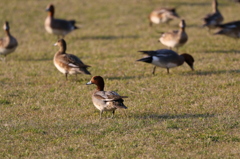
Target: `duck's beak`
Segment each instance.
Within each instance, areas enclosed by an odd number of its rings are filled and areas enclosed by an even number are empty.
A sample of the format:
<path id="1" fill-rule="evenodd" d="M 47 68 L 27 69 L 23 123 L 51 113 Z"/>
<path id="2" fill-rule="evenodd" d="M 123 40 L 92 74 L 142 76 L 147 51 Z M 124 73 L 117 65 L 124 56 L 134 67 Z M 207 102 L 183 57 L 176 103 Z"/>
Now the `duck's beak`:
<path id="1" fill-rule="evenodd" d="M 85 84 L 87 85 L 94 84 L 90 81 Z"/>

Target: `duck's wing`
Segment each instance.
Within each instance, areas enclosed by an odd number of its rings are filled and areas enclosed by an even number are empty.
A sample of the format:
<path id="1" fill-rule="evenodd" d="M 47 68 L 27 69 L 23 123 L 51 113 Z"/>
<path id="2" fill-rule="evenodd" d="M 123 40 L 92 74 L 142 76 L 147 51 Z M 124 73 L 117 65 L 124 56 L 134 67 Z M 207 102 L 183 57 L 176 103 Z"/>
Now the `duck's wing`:
<path id="1" fill-rule="evenodd" d="M 51 27 L 55 29 L 64 30 L 71 30 L 75 29 L 75 25 L 74 27 L 75 21 L 71 20 L 72 21 L 68 21 L 63 19 L 53 19 L 53 22 L 51 23 Z"/>
<path id="2" fill-rule="evenodd" d="M 60 62 L 67 64 L 69 67 L 77 68 L 81 67 L 85 68 L 90 67 L 89 65 L 85 65 L 77 56 L 70 54 L 63 54 L 62 59 L 61 57 Z"/>
<path id="3" fill-rule="evenodd" d="M 171 50 L 165 49 L 160 49 L 162 50 L 150 51 L 138 51 L 141 52 L 150 56 L 165 57 L 175 55 L 177 55 L 177 53 Z"/>

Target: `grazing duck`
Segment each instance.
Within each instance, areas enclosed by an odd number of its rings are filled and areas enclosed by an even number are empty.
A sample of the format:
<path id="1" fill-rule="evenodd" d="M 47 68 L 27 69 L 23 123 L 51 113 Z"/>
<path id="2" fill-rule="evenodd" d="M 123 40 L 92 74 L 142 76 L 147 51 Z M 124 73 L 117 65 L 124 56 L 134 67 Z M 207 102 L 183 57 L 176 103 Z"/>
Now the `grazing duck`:
<path id="1" fill-rule="evenodd" d="M 60 19 L 55 19 L 54 16 L 54 7 L 51 3 L 47 8 L 46 11 L 48 11 L 48 15 L 45 21 L 45 28 L 48 33 L 54 34 L 58 36 L 58 40 L 61 35 L 62 37 L 62 38 L 69 33 L 74 30 L 79 28 L 76 26 L 75 25 L 76 21 L 74 20 L 69 20 L 71 21 Z"/>
<path id="2" fill-rule="evenodd" d="M 64 39 L 59 39 L 57 43 L 53 44 L 56 46 L 60 46 L 58 47 L 60 48 L 58 52 L 56 52 L 53 60 L 54 64 L 58 70 L 66 76 L 66 81 L 67 79 L 68 74 L 76 74 L 76 75 L 80 73 L 85 74 L 91 75 L 89 71 L 88 72 L 87 67 L 91 67 L 89 65 L 85 65 L 77 56 L 71 54 L 67 54 L 66 51 L 67 48 L 66 43 Z"/>
<path id="3" fill-rule="evenodd" d="M 208 27 L 209 32 L 212 29 L 216 28 L 217 25 L 222 23 L 224 19 L 222 15 L 218 9 L 218 4 L 217 0 L 213 0 L 212 5 L 213 9 L 213 13 L 207 14 L 203 19 L 203 27 L 206 27 L 204 26 Z"/>
<path id="4" fill-rule="evenodd" d="M 156 9 L 151 12 L 149 16 L 149 21 L 150 21 L 149 25 L 152 26 L 154 22 L 155 25 L 156 24 L 165 23 L 169 24 L 169 23 L 171 20 L 179 18 L 178 14 L 176 13 L 176 9 L 174 8 L 158 8 L 160 9 Z"/>
<path id="5" fill-rule="evenodd" d="M 184 45 L 187 41 L 188 40 L 188 36 L 186 32 L 185 33 L 185 29 L 186 25 L 184 20 L 181 20 L 180 24 L 179 22 L 179 28 L 180 26 L 179 30 L 174 30 L 169 32 L 163 33 L 159 39 L 160 42 L 164 45 L 168 47 L 170 48 L 168 49 L 177 48 L 178 51 L 178 47 L 180 47 Z"/>
<path id="6" fill-rule="evenodd" d="M 138 51 L 148 55 L 147 57 L 142 58 L 136 61 L 141 61 L 155 65 L 153 69 L 152 74 L 155 74 L 156 65 L 157 66 L 164 68 L 167 68 L 167 73 L 169 73 L 169 68 L 171 68 L 179 66 L 183 64 L 184 62 L 184 61 L 189 65 L 192 70 L 194 70 L 193 64 L 194 62 L 194 58 L 190 55 L 186 53 L 179 55 L 175 52 L 171 50 L 165 49 L 160 49 L 162 50 L 150 51 Z"/>
<path id="7" fill-rule="evenodd" d="M 233 21 L 235 22 L 231 22 L 224 24 L 220 24 L 216 26 L 219 28 L 221 29 L 219 31 L 214 34 L 217 35 L 223 35 L 228 36 L 234 38 L 240 38 L 240 21 Z"/>
<path id="8" fill-rule="evenodd" d="M 104 111 L 112 111 L 112 119 L 114 116 L 115 110 L 118 109 L 127 109 L 127 107 L 123 104 L 124 100 L 121 98 L 129 98 L 126 96 L 121 96 L 117 93 L 113 91 L 104 91 L 104 81 L 102 77 L 100 76 L 95 76 L 91 78 L 91 80 L 87 83 L 86 84 L 88 85 L 93 84 L 97 85 L 97 88 L 92 95 L 92 100 L 95 107 L 100 110 L 100 120 Z"/>
<path id="9" fill-rule="evenodd" d="M 5 61 L 5 58 L 7 55 L 15 51 L 18 45 L 18 43 L 16 39 L 16 38 L 13 37 L 10 33 L 10 29 L 8 21 L 7 20 L 4 24 L 3 29 L 5 30 L 6 36 L 6 37 L 0 39 L 0 55 L 2 55 L 5 57 L 1 60 Z"/>

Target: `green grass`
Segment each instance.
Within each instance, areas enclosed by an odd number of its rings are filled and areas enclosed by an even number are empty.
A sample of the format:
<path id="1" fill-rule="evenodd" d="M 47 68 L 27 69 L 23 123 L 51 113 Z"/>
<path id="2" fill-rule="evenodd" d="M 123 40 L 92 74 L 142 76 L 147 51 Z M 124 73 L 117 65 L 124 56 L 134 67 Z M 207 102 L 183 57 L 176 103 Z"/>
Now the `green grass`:
<path id="1" fill-rule="evenodd" d="M 52 60 L 54 55 L 58 48 L 52 45 L 57 41 L 55 36 L 45 33 L 44 22 L 47 14 L 45 8 L 49 2 L 37 0 L 20 1 L 16 0 L 0 0 L 0 26 L 6 20 L 10 21 L 11 33 L 18 39 L 19 45 L 16 51 L 8 56 L 5 63 L 0 62 L 0 84 L 1 88 L 0 99 L 0 158 L 207 158 L 240 158 L 240 117 L 239 113 L 240 87 L 240 56 L 239 41 L 222 36 L 212 36 L 204 29 L 200 28 L 202 17 L 211 11 L 211 2 L 207 0 L 195 2 L 188 0 L 148 1 L 127 0 L 115 1 L 107 0 L 91 1 L 85 0 L 51 1 L 56 5 L 56 18 L 76 19 L 82 28 L 71 33 L 65 38 L 68 47 L 67 52 L 77 55 L 87 64 L 93 66 L 88 70 L 94 75 L 101 75 L 105 80 L 107 90 L 114 90 L 123 95 L 130 96 L 125 100 L 127 118 L 122 111 L 117 110 L 114 119 L 108 119 L 110 112 L 104 112 L 103 119 L 99 122 L 99 112 L 93 105 L 91 101 L 91 95 L 96 86 L 85 86 L 91 77 L 84 75 L 78 75 L 77 81 L 73 75 L 66 82 L 64 76 L 54 66 Z M 187 52 L 195 58 L 195 67 L 196 71 L 192 72 L 186 64 L 176 68 L 171 69 L 168 76 L 166 69 L 157 68 L 155 77 L 151 73 L 152 65 L 135 61 L 144 56 L 136 51 L 141 50 L 153 50 L 167 48 L 157 42 L 160 32 L 177 29 L 179 21 L 172 21 L 170 25 L 156 25 L 149 29 L 147 17 L 151 10 L 161 6 L 178 7 L 177 11 L 186 21 L 189 40 L 185 46 L 179 49 L 179 53 Z M 238 19 L 239 5 L 229 1 L 219 0 L 219 8 L 224 16 L 226 22 Z M 5 35 L 1 30 L 0 35 Z"/>

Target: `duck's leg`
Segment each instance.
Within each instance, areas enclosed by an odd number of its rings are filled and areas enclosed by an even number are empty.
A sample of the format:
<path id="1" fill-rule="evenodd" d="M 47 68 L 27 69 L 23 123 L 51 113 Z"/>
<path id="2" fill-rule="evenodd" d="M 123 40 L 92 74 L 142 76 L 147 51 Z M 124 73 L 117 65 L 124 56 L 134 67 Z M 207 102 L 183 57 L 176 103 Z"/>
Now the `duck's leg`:
<path id="1" fill-rule="evenodd" d="M 103 110 L 100 110 L 100 119 L 102 119 Z"/>
<path id="2" fill-rule="evenodd" d="M 68 80 L 68 73 L 65 73 L 66 80 Z"/>
<path id="3" fill-rule="evenodd" d="M 111 118 L 113 118 L 115 113 L 115 109 L 114 111 L 113 109 Z"/>
<path id="4" fill-rule="evenodd" d="M 152 73 L 154 76 L 156 67 L 155 65 L 152 71 Z"/>
<path id="5" fill-rule="evenodd" d="M 169 68 L 167 68 L 167 72 L 169 75 Z"/>

